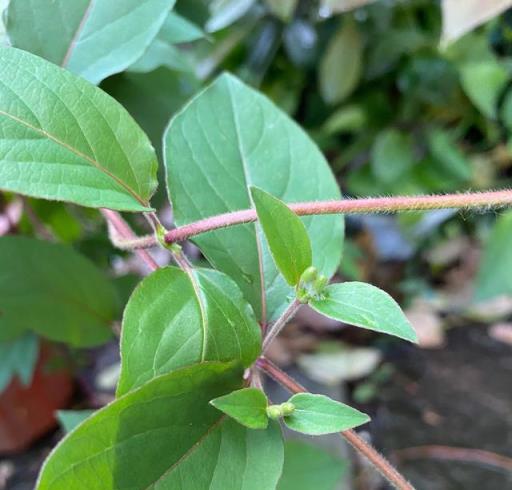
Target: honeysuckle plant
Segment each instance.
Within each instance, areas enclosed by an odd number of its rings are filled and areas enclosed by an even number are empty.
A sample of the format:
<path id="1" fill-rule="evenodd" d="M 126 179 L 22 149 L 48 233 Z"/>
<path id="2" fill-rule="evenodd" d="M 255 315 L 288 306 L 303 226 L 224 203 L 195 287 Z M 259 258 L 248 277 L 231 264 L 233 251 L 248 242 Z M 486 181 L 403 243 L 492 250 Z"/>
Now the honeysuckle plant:
<path id="1" fill-rule="evenodd" d="M 121 369 L 115 400 L 72 429 L 47 458 L 37 482 L 37 490 L 99 489 L 195 489 L 264 490 L 278 487 L 284 457 L 281 424 L 304 434 L 319 435 L 339 432 L 397 488 L 413 488 L 387 461 L 352 430 L 370 420 L 367 415 L 327 397 L 309 393 L 265 357 L 265 351 L 301 306 L 307 303 L 318 312 L 342 322 L 414 342 L 417 336 L 396 302 L 387 293 L 371 285 L 358 282 L 329 283 L 341 260 L 344 213 L 391 212 L 445 207 L 464 208 L 494 207 L 512 204 L 512 192 L 508 190 L 471 194 L 343 200 L 325 158 L 303 130 L 266 98 L 227 73 L 220 76 L 188 103 L 169 123 L 163 139 L 167 189 L 176 227 L 164 229 L 150 200 L 157 187 L 157 156 L 146 135 L 120 104 L 90 82 L 35 55 L 9 47 L 0 47 L 0 190 L 100 209 L 108 222 L 114 245 L 136 252 L 153 272 L 141 281 L 124 308 L 120 343 Z M 93 264 L 65 246 L 19 237 L 0 238 L 0 340 L 8 340 L 29 331 L 79 346 L 96 345 L 109 336 L 117 305 L 112 289 Z M 269 375 L 294 394 L 283 404 L 272 404 L 262 390 L 261 373 Z M 118 212 L 142 213 L 152 228 L 152 234 L 137 238 Z M 192 238 L 210 264 L 209 268 L 191 265 L 179 243 Z M 146 249 L 153 246 L 165 247 L 176 265 L 159 268 Z M 96 82 L 103 71 L 84 66 L 81 74 Z"/>

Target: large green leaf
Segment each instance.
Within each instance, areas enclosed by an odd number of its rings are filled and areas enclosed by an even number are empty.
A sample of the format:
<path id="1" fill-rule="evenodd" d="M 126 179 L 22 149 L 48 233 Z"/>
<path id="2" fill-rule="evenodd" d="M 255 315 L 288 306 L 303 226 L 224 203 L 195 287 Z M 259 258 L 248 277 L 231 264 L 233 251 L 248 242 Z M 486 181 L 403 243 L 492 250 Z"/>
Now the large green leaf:
<path id="1" fill-rule="evenodd" d="M 282 469 L 283 449 L 279 427 L 273 424 L 265 432 L 246 429 L 207 403 L 212 399 L 240 387 L 242 383 L 241 371 L 228 364 L 212 362 L 189 367 L 156 378 L 139 388 L 118 399 L 89 418 L 68 435 L 53 452 L 43 467 L 37 486 L 38 490 L 67 490 L 77 488 L 92 490 L 128 489 L 133 490 L 258 490 L 275 488 Z"/>
<path id="2" fill-rule="evenodd" d="M 313 435 L 318 435 L 334 433 L 354 428 L 367 422 L 371 419 L 365 414 L 349 406 L 333 400 L 326 396 L 308 393 L 299 393 L 291 397 L 289 401 L 295 407 L 294 411 L 283 419 L 286 426 L 293 430 L 306 434 Z"/>
<path id="3" fill-rule="evenodd" d="M 485 245 L 482 261 L 477 276 L 475 292 L 475 296 L 477 300 L 488 300 L 503 295 L 512 296 L 512 248 L 510 244 L 512 240 L 512 212 L 508 212 L 499 217 Z"/>
<path id="4" fill-rule="evenodd" d="M 121 344 L 122 366 L 117 394 L 121 395 L 154 377 L 184 366 L 207 360 L 231 361 L 239 359 L 246 368 L 255 360 L 260 351 L 261 333 L 252 310 L 233 281 L 220 272 L 207 269 L 198 269 L 188 274 L 177 268 L 169 267 L 157 271 L 142 281 L 129 300 L 124 313 Z"/>
<path id="5" fill-rule="evenodd" d="M 417 342 L 416 333 L 399 306 L 390 295 L 376 287 L 369 284 L 358 282 L 347 282 L 339 284 L 331 284 L 324 289 L 325 298 L 311 301 L 310 305 L 318 312 L 329 317 L 349 324 L 399 337 L 412 342 Z"/>
<path id="6" fill-rule="evenodd" d="M 173 204 L 176 223 L 180 225 L 221 213 L 251 208 L 249 186 L 255 185 L 286 202 L 291 202 L 327 199 L 339 199 L 340 193 L 328 165 L 318 149 L 302 130 L 271 102 L 230 75 L 223 75 L 196 97 L 172 120 L 165 136 L 165 156 L 169 194 Z M 261 319 L 275 317 L 284 306 L 291 289 L 279 274 L 265 243 L 252 223 L 199 235 L 195 240 L 210 262 L 235 280 Z M 313 216 L 302 219 L 312 240 L 313 260 L 321 273 L 329 276 L 334 273 L 340 260 L 343 232 L 343 218 L 339 216 Z"/>
<path id="7" fill-rule="evenodd" d="M 149 200 L 156 187 L 157 158 L 147 137 L 123 107 L 102 91 L 82 79 L 35 56 L 17 49 L 0 47 L 0 189 L 52 200 L 68 201 L 87 206 L 132 211 L 141 211 L 150 209 Z"/>
<path id="8" fill-rule="evenodd" d="M 170 117 L 186 103 L 197 91 L 199 87 L 199 83 L 192 75 L 169 70 L 163 66 L 149 73 L 143 73 L 125 72 L 119 75 L 111 77 L 102 84 L 102 88 L 123 105 L 147 134 L 160 155 L 161 152 L 162 135 Z"/>
<path id="9" fill-rule="evenodd" d="M 252 187 L 251 193 L 257 212 L 259 222 L 264 232 L 272 255 L 280 271 L 291 286 L 297 285 L 303 272 L 312 265 L 312 255 L 311 244 L 305 226 L 298 216 L 286 206 L 283 202 L 262 190 Z"/>
<path id="10" fill-rule="evenodd" d="M 125 0 L 121 1 L 93 0 L 11 0 L 8 12 L 7 31 L 13 45 L 38 55 L 58 65 L 62 66 L 96 84 L 108 76 L 122 71 L 141 56 L 157 34 L 176 0 Z"/>
<path id="11" fill-rule="evenodd" d="M 300 441 L 289 440 L 285 444 L 285 456 L 282 476 L 278 483 L 277 490 L 334 490 L 340 487 L 335 486 L 347 468 L 347 464 L 320 447 Z"/>
<path id="12" fill-rule="evenodd" d="M 75 346 L 86 346 L 100 344 L 111 336 L 111 323 L 114 319 L 117 309 L 117 297 L 114 289 L 95 265 L 69 247 L 19 236 L 5 236 L 0 239 L 0 341 L 12 339 L 26 331 L 32 330 L 50 339 L 65 342 Z"/>

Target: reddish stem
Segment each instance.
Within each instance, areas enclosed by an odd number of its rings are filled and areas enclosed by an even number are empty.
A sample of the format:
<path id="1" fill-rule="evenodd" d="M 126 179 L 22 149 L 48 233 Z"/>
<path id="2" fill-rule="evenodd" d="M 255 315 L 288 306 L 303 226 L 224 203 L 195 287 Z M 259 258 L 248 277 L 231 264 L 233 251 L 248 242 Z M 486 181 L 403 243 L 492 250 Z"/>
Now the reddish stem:
<path id="1" fill-rule="evenodd" d="M 352 430 L 348 430 L 340 433 L 355 449 L 365 456 L 384 477 L 396 488 L 400 490 L 414 490 L 414 488 L 386 459 L 386 458 L 377 451 L 368 443 L 358 436 L 356 432 Z M 261 356 L 257 362 L 257 366 L 264 371 L 277 382 L 293 393 L 298 393 L 307 392 L 307 390 L 269 360 Z"/>
<path id="2" fill-rule="evenodd" d="M 355 199 L 347 199 L 336 201 L 323 201 L 289 204 L 290 208 L 299 216 L 330 214 L 392 213 L 403 211 L 417 211 L 448 208 L 470 209 L 475 208 L 492 208 L 502 206 L 512 205 L 512 190 L 501 190 L 472 193 L 406 197 L 402 196 Z M 254 209 L 247 209 L 214 216 L 168 231 L 165 236 L 166 243 L 171 243 L 183 241 L 193 236 L 217 229 L 240 224 L 255 222 L 258 218 Z"/>
<path id="3" fill-rule="evenodd" d="M 128 240 L 132 240 L 137 238 L 135 234 L 130 227 L 118 212 L 102 208 L 100 211 L 107 221 L 114 229 L 121 238 Z M 158 269 L 158 265 L 151 255 L 144 249 L 137 248 L 133 250 L 149 268 L 151 271 Z"/>

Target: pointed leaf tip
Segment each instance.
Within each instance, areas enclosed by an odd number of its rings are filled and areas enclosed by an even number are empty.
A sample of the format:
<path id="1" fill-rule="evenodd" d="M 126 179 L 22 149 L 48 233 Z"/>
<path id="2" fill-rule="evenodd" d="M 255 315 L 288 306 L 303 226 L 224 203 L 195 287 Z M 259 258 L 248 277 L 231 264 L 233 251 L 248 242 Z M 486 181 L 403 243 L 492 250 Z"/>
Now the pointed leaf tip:
<path id="1" fill-rule="evenodd" d="M 303 272 L 312 265 L 312 252 L 311 243 L 305 226 L 299 217 L 282 201 L 268 193 L 256 187 L 250 187 L 251 195 L 255 206 L 259 221 L 267 240 L 271 253 L 278 268 L 288 283 L 292 286 L 297 285 Z"/>
<path id="2" fill-rule="evenodd" d="M 415 331 L 398 304 L 389 294 L 372 285 L 359 282 L 347 282 L 339 284 L 333 284 L 325 288 L 323 299 L 310 301 L 310 306 L 323 315 L 348 324 L 395 336 L 414 343 L 419 342 Z"/>
<path id="3" fill-rule="evenodd" d="M 268 403 L 266 396 L 261 390 L 254 388 L 247 388 L 235 391 L 221 397 L 211 400 L 209 403 L 219 410 L 223 412 L 245 426 L 252 429 L 265 429 L 268 425 L 268 417 L 266 411 Z"/>

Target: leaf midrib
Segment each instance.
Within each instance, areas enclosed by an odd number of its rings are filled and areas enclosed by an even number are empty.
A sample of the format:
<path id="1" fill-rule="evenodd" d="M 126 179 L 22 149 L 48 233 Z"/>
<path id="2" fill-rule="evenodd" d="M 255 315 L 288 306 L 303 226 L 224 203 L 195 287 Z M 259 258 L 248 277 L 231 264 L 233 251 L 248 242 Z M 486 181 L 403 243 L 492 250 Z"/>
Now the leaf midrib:
<path id="1" fill-rule="evenodd" d="M 242 147 L 242 140 L 240 130 L 240 125 L 234 103 L 234 96 L 232 89 L 231 80 L 228 79 L 226 83 L 228 88 L 230 102 L 237 141 L 237 148 L 242 166 L 246 190 L 248 199 L 252 208 L 254 205 L 250 191 L 250 186 L 253 185 L 250 178 L 250 174 L 245 154 Z M 265 274 L 263 262 L 263 252 L 261 240 L 256 225 L 252 225 L 254 233 L 258 258 L 258 262 L 260 281 L 261 322 L 262 325 L 266 325 L 267 321 L 265 279 Z"/>
<path id="2" fill-rule="evenodd" d="M 58 145 L 79 157 L 87 162 L 98 170 L 106 175 L 116 182 L 120 186 L 143 207 L 149 207 L 149 203 L 146 202 L 139 196 L 124 182 L 118 177 L 107 169 L 101 163 L 79 151 L 45 130 L 34 125 L 20 118 L 2 110 L 0 110 L 0 114 L 16 122 L 49 139 Z"/>
<path id="3" fill-rule="evenodd" d="M 89 17 L 95 0 L 89 0 L 88 4 L 79 23 L 61 63 L 61 67 L 66 67 L 73 53 L 75 47 Z"/>
<path id="4" fill-rule="evenodd" d="M 180 464 L 190 456 L 191 456 L 196 449 L 200 446 L 202 442 L 210 436 L 221 424 L 228 417 L 225 415 L 221 415 L 217 421 L 211 425 L 205 433 L 176 461 L 156 480 L 149 485 L 143 490 L 150 490 L 159 482 L 168 475 Z"/>

